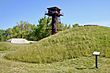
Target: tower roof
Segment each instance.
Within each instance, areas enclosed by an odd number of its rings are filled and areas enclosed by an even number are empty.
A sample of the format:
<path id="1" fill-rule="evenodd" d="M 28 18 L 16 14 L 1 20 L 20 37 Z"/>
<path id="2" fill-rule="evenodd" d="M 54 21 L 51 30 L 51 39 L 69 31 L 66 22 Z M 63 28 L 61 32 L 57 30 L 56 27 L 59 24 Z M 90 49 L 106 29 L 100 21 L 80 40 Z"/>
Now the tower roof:
<path id="1" fill-rule="evenodd" d="M 57 7 L 51 7 L 46 9 L 51 10 L 53 10 L 58 11 L 56 10 L 60 11 L 61 9 Z"/>

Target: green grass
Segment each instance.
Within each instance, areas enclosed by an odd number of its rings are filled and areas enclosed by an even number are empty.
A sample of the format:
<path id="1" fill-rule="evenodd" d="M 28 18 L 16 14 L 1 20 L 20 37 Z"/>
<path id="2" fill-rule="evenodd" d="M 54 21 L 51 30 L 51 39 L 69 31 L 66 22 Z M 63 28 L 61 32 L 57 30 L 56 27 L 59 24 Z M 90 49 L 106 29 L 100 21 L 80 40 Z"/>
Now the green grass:
<path id="1" fill-rule="evenodd" d="M 98 69 L 95 68 L 95 60 L 94 62 L 95 57 L 81 57 L 83 58 L 78 58 L 62 61 L 64 62 L 56 62 L 49 64 L 40 64 L 26 63 L 14 61 L 8 60 L 1 58 L 0 59 L 0 73 L 109 73 L 110 71 L 110 59 L 106 58 L 100 58 L 99 56 L 98 61 L 99 59 L 98 65 Z"/>
<path id="2" fill-rule="evenodd" d="M 18 61 L 33 63 L 46 63 L 61 62 L 70 59 L 78 58 L 83 57 L 87 57 L 92 55 L 93 51 L 97 51 L 101 52 L 101 57 L 103 57 L 110 58 L 110 28 L 106 27 L 98 26 L 86 26 L 84 27 L 78 27 L 61 32 L 47 38 L 45 38 L 38 42 L 34 44 L 28 45 L 15 46 L 12 48 L 20 48 L 18 49 L 17 49 L 12 52 L 7 53 L 5 56 L 6 59 Z"/>
<path id="3" fill-rule="evenodd" d="M 11 44 L 8 42 L 0 42 L 0 73 L 110 73 L 110 33 L 110 28 L 106 27 L 96 26 L 90 26 L 86 27 L 78 27 L 61 32 L 37 42 L 33 44 L 25 44 L 23 45 Z M 101 53 L 101 54 L 98 58 L 98 69 L 95 68 L 95 57 L 92 55 L 93 51 L 100 51 Z"/>
<path id="4" fill-rule="evenodd" d="M 9 49 L 11 48 L 12 44 L 7 42 L 0 42 L 0 51 L 10 50 Z"/>

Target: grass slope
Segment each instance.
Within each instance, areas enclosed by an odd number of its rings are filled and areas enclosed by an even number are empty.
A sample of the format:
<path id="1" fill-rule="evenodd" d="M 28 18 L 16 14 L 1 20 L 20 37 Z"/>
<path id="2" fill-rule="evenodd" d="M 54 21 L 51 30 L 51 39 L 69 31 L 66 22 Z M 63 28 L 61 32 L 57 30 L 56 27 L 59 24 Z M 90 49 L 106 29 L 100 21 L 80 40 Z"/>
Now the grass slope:
<path id="1" fill-rule="evenodd" d="M 6 59 L 0 57 L 0 73 L 110 73 L 110 59 L 106 58 L 99 58 L 98 67 L 100 68 L 96 69 L 94 63 L 95 63 L 94 58 L 95 57 L 88 57 L 78 58 L 62 61 L 64 62 L 56 62 L 49 64 L 36 64 L 28 63 L 18 62 L 10 60 L 6 60 Z"/>
<path id="2" fill-rule="evenodd" d="M 4 42 L 0 42 L 0 51 L 10 50 L 9 49 L 11 48 L 12 44 L 10 43 Z"/>
<path id="3" fill-rule="evenodd" d="M 82 57 L 86 57 L 91 56 L 93 51 L 100 51 L 102 57 L 110 57 L 110 28 L 106 27 L 98 26 L 87 26 L 83 27 L 78 27 L 61 32 L 47 38 L 43 39 L 35 44 L 27 45 L 15 46 L 11 47 L 11 49 L 17 49 L 11 52 L 9 52 L 9 53 L 5 55 L 5 58 L 12 60 L 22 61 L 22 62 L 39 63 L 45 63 L 60 62 L 65 60 L 77 58 Z M 18 49 L 15 48 L 20 48 Z"/>

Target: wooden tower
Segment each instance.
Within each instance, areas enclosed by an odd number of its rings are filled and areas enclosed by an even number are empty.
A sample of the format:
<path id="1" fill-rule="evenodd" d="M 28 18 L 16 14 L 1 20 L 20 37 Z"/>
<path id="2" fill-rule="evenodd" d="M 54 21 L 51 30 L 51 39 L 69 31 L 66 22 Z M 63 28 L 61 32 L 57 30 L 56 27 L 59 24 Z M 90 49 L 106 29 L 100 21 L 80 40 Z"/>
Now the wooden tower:
<path id="1" fill-rule="evenodd" d="M 44 14 L 52 17 L 52 24 L 51 22 L 52 26 L 52 35 L 56 33 L 57 33 L 57 27 L 56 26 L 58 22 L 58 17 L 63 16 L 60 12 L 62 10 L 57 7 L 49 7 L 51 8 L 46 8 L 48 9 L 48 13 Z"/>

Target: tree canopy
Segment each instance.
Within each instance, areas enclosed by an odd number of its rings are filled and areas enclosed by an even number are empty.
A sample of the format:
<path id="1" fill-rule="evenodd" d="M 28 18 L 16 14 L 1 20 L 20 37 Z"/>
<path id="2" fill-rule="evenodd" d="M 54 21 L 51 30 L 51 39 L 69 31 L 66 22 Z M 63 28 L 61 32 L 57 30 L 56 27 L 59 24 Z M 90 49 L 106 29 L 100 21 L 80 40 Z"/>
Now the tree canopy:
<path id="1" fill-rule="evenodd" d="M 51 26 L 52 28 L 51 23 L 52 19 L 49 17 L 42 17 L 44 18 L 40 18 L 38 21 L 38 24 L 32 24 L 28 22 L 24 21 L 17 22 L 17 25 L 12 28 L 9 28 L 5 30 L 0 30 L 0 41 L 4 41 L 12 38 L 24 38 L 28 40 L 37 41 L 46 37 L 50 36 L 51 34 Z M 62 23 L 58 23 L 57 26 L 57 30 L 58 32 L 66 29 L 70 28 L 70 27 Z"/>

